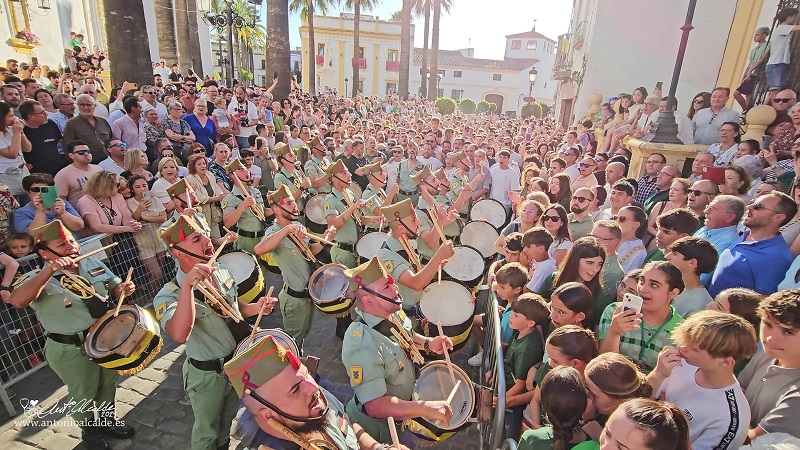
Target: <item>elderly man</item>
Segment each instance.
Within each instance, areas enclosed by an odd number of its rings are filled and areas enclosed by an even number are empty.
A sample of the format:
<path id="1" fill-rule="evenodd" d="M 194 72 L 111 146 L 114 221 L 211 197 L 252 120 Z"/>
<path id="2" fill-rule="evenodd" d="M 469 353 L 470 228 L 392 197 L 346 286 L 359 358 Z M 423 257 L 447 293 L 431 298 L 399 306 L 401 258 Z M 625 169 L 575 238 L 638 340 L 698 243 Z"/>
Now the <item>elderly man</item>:
<path id="1" fill-rule="evenodd" d="M 771 105 L 777 113 L 776 118 L 768 127 L 767 132 L 771 134 L 773 127 L 790 119 L 790 111 L 797 103 L 797 94 L 791 89 L 785 89 L 780 91 L 779 91 L 773 100 Z"/>
<path id="2" fill-rule="evenodd" d="M 705 222 L 705 211 L 707 207 L 719 193 L 719 186 L 709 180 L 699 180 L 694 183 L 688 193 L 688 207 L 699 217 L 701 225 Z"/>
<path id="3" fill-rule="evenodd" d="M 79 111 L 79 115 L 67 121 L 64 131 L 64 144 L 65 146 L 74 141 L 79 140 L 84 142 L 88 145 L 92 152 L 92 163 L 96 164 L 106 158 L 105 144 L 112 135 L 111 127 L 105 119 L 94 115 L 96 104 L 95 100 L 91 95 L 85 94 L 80 94 L 77 98 L 77 103 Z"/>
<path id="4" fill-rule="evenodd" d="M 705 150 L 704 152 L 699 152 L 692 163 L 692 173 L 689 177 L 689 181 L 696 182 L 701 180 L 704 172 L 703 169 L 705 167 L 709 167 L 714 166 L 715 156 Z"/>
<path id="5" fill-rule="evenodd" d="M 48 114 L 51 120 L 55 122 L 62 134 L 68 120 L 75 116 L 76 102 L 67 94 L 56 94 L 53 100 L 54 106 L 58 111 L 52 114 Z"/>
<path id="6" fill-rule="evenodd" d="M 109 112 L 107 108 L 103 105 L 96 101 L 96 97 L 97 93 L 95 85 L 90 84 L 85 84 L 80 87 L 78 94 L 85 94 L 89 95 L 93 99 L 95 103 L 94 116 L 100 117 L 107 120 L 109 116 Z"/>
<path id="7" fill-rule="evenodd" d="M 657 176 L 656 181 L 657 192 L 645 200 L 644 207 L 645 212 L 649 215 L 654 206 L 660 202 L 668 199 L 669 195 L 669 190 L 673 180 L 681 175 L 680 171 L 676 166 L 668 165 L 663 167 Z"/>
<path id="8" fill-rule="evenodd" d="M 712 91 L 710 107 L 702 109 L 696 113 L 692 120 L 694 132 L 694 144 L 709 145 L 719 142 L 719 131 L 723 124 L 727 122 L 740 122 L 739 113 L 731 109 L 725 107 L 730 95 L 730 88 L 718 87 Z"/>
<path id="9" fill-rule="evenodd" d="M 156 109 L 158 116 L 159 120 L 163 120 L 167 115 L 167 110 L 166 106 L 158 101 L 157 91 L 155 87 L 150 85 L 145 85 L 141 87 L 142 96 L 141 94 L 142 106 L 145 107 L 144 102 L 145 103 Z"/>
<path id="10" fill-rule="evenodd" d="M 112 128 L 112 133 L 115 138 L 120 140 L 126 144 L 128 148 L 136 148 L 146 152 L 147 147 L 146 138 L 146 134 L 143 126 L 142 115 L 142 104 L 134 97 L 126 99 L 123 103 L 123 107 L 126 115 L 113 123 Z"/>

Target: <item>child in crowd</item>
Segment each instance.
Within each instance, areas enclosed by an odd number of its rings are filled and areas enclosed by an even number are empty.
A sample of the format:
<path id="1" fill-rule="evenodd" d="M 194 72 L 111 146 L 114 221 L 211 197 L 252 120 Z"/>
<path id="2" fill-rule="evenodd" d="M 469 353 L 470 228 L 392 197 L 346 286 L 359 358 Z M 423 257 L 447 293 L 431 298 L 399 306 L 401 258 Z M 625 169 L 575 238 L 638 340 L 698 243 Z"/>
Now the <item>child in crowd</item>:
<path id="1" fill-rule="evenodd" d="M 214 104 L 215 107 L 211 115 L 216 119 L 218 128 L 230 128 L 232 123 L 230 115 L 228 112 L 225 98 L 221 96 L 215 99 Z"/>
<path id="2" fill-rule="evenodd" d="M 681 271 L 685 287 L 684 291 L 673 299 L 673 306 L 681 317 L 687 318 L 695 312 L 706 309 L 708 304 L 714 300 L 700 281 L 700 275 L 714 271 L 717 263 L 718 255 L 714 246 L 706 239 L 688 236 L 679 239 L 667 247 L 666 259 Z"/>
<path id="3" fill-rule="evenodd" d="M 655 221 L 656 232 L 655 237 L 655 247 L 647 253 L 645 260 L 645 264 L 652 261 L 665 260 L 665 249 L 671 244 L 682 237 L 691 236 L 699 227 L 699 220 L 695 214 L 688 209 L 682 208 L 678 208 L 666 212 L 658 216 Z"/>
<path id="4" fill-rule="evenodd" d="M 757 338 L 753 325 L 740 317 L 731 314 L 707 310 L 698 312 L 682 323 L 673 331 L 672 336 L 678 347 L 666 346 L 660 353 L 656 367 L 648 376 L 648 382 L 657 392 L 654 398 L 662 398 L 676 405 L 686 413 L 690 424 L 690 439 L 694 449 L 737 449 L 746 441 L 751 414 L 747 400 L 733 372 L 736 360 L 752 356 L 756 350 Z"/>
<path id="5" fill-rule="evenodd" d="M 540 325 L 546 322 L 549 313 L 547 305 L 543 298 L 537 294 L 527 293 L 518 296 L 511 305 L 512 312 L 509 317 L 509 328 L 513 329 L 514 335 L 505 352 L 504 360 L 506 381 L 508 388 L 506 395 L 506 436 L 513 439 L 518 439 L 520 435 L 523 411 L 533 397 L 533 392 L 526 389 L 525 380 L 529 370 L 536 365 L 541 363 L 544 352 L 544 341 Z M 515 288 L 521 292 L 522 286 Z"/>
<path id="6" fill-rule="evenodd" d="M 530 280 L 525 287 L 525 292 L 538 292 L 546 278 L 551 274 L 556 271 L 556 263 L 555 259 L 551 258 L 548 251 L 553 242 L 553 237 L 544 227 L 538 226 L 526 231 L 522 238 L 522 252 L 525 258 L 530 261 L 529 270 L 531 274 Z"/>
<path id="7" fill-rule="evenodd" d="M 34 245 L 33 237 L 25 233 L 14 233 L 7 238 L 5 248 L 7 254 L 16 259 L 19 259 L 27 256 L 33 253 Z M 32 258 L 21 264 L 18 270 L 21 273 L 26 273 L 41 267 L 41 261 L 37 258 Z"/>
<path id="8" fill-rule="evenodd" d="M 800 414 L 800 289 L 778 291 L 762 301 L 758 311 L 761 321 L 760 340 L 763 345 L 763 351 L 759 351 L 752 359 L 738 377 L 751 409 L 750 429 L 747 435 L 751 440 L 765 433 L 787 433 L 800 438 L 800 430 L 797 419 Z"/>
<path id="9" fill-rule="evenodd" d="M 248 149 L 242 149 L 240 152 L 240 156 L 251 175 L 252 179 L 250 185 L 254 187 L 259 185 L 260 180 L 262 176 L 262 171 L 260 167 L 254 165 L 255 159 L 255 153 Z"/>
<path id="10" fill-rule="evenodd" d="M 690 426 L 686 415 L 675 404 L 637 398 L 622 404 L 610 417 L 599 440 L 600 445 L 582 444 L 574 448 L 581 450 L 605 448 L 648 450 L 693 450 L 689 437 Z"/>

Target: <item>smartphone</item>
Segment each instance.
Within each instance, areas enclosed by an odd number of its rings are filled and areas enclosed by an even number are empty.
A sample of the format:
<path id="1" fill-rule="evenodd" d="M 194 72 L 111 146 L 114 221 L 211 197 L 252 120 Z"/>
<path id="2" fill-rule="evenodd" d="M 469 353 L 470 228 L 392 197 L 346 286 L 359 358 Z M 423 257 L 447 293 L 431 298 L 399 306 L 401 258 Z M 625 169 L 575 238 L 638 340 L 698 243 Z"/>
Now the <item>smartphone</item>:
<path id="1" fill-rule="evenodd" d="M 143 200 L 147 200 L 151 199 L 151 195 L 152 195 L 150 191 L 146 191 L 142 193 Z"/>
<path id="2" fill-rule="evenodd" d="M 623 297 L 622 305 L 623 307 L 623 311 L 631 310 L 631 309 L 635 310 L 640 313 L 642 308 L 643 300 L 641 297 L 630 293 L 626 293 Z"/>
<path id="3" fill-rule="evenodd" d="M 71 68 L 69 67 L 65 67 L 64 70 L 64 74 L 71 74 Z"/>
<path id="4" fill-rule="evenodd" d="M 721 185 L 725 183 L 725 167 L 715 167 L 707 166 L 703 168 L 703 172 L 701 176 L 701 179 L 709 180 L 713 182 L 718 185 Z"/>
<path id="5" fill-rule="evenodd" d="M 659 90 L 662 89 L 663 83 L 664 82 L 660 81 L 658 83 L 657 81 L 655 88 L 657 89 L 655 90 Z"/>
<path id="6" fill-rule="evenodd" d="M 40 192 L 43 206 L 48 209 L 53 207 L 55 202 L 58 198 L 57 189 L 53 186 L 40 186 Z"/>
<path id="7" fill-rule="evenodd" d="M 32 65 L 33 65 L 39 66 L 37 65 L 39 64 L 38 57 L 34 56 L 33 55 L 31 59 Z"/>
<path id="8" fill-rule="evenodd" d="M 764 134 L 762 138 L 762 149 L 769 149 L 769 148 L 771 144 L 771 136 L 767 134 Z"/>
<path id="9" fill-rule="evenodd" d="M 278 78 L 278 74 L 279 73 L 275 72 L 273 74 L 273 80 Z"/>

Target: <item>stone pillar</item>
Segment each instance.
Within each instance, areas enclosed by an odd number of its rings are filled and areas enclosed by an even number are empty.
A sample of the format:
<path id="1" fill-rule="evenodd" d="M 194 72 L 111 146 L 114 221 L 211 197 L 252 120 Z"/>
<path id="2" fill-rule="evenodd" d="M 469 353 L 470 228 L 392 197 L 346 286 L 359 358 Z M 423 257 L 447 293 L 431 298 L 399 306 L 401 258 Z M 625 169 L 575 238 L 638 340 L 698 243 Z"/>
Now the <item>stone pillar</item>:
<path id="1" fill-rule="evenodd" d="M 742 136 L 742 140 L 753 139 L 761 143 L 767 127 L 774 121 L 777 116 L 775 109 L 771 106 L 767 105 L 760 105 L 750 109 L 746 115 L 747 127 L 746 133 Z"/>
<path id="2" fill-rule="evenodd" d="M 600 110 L 600 106 L 604 97 L 599 93 L 595 92 L 589 97 L 590 106 L 585 115 L 584 120 L 594 120 L 595 116 Z"/>

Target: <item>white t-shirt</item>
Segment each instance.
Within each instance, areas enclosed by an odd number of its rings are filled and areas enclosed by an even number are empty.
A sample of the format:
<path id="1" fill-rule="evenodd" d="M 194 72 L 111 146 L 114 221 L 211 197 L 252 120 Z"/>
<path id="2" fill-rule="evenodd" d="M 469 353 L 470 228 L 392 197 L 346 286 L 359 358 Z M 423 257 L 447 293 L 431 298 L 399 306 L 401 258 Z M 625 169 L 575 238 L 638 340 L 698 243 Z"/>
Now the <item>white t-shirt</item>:
<path id="1" fill-rule="evenodd" d="M 559 250 L 569 250 L 572 246 L 572 241 L 566 239 L 562 240 L 564 241 L 560 241 L 554 240 L 548 249 L 548 254 L 551 258 L 555 258 L 555 253 Z"/>
<path id="2" fill-rule="evenodd" d="M 247 100 L 240 105 L 236 98 L 233 98 L 228 106 L 228 111 L 231 116 L 231 120 L 239 120 L 240 117 L 247 117 L 248 121 L 258 120 L 258 111 L 255 104 Z M 248 137 L 255 134 L 255 126 L 249 127 L 242 126 L 240 121 L 239 131 L 235 136 L 244 137 Z"/>
<path id="3" fill-rule="evenodd" d="M 791 35 L 794 25 L 782 24 L 784 25 L 777 25 L 772 32 L 770 40 L 770 55 L 767 63 L 768 65 L 777 64 L 789 64 L 791 57 L 790 45 L 791 39 Z"/>
<path id="4" fill-rule="evenodd" d="M 490 198 L 494 199 L 506 205 L 510 205 L 513 203 L 507 194 L 508 190 L 520 190 L 520 175 L 517 169 L 510 166 L 509 168 L 504 170 L 499 166 L 492 167 L 490 171 L 492 179 L 492 182 L 490 190 Z"/>
<path id="5" fill-rule="evenodd" d="M 257 166 L 255 164 L 248 168 L 248 169 L 250 173 L 253 178 L 259 178 L 259 180 L 262 176 L 262 172 L 261 168 Z"/>
<path id="6" fill-rule="evenodd" d="M 432 172 L 437 170 L 443 166 L 442 162 L 434 156 L 427 158 L 421 155 L 417 155 L 417 160 L 424 165 L 428 166 Z"/>
<path id="7" fill-rule="evenodd" d="M 545 279 L 551 274 L 556 271 L 556 261 L 552 257 L 546 260 L 538 262 L 534 262 L 530 280 L 529 281 L 526 286 L 531 292 L 538 292 Z"/>
<path id="8" fill-rule="evenodd" d="M 691 444 L 694 449 L 737 449 L 744 444 L 749 427 L 751 415 L 750 406 L 738 381 L 727 387 L 716 389 L 701 388 L 696 381 L 696 375 L 698 368 L 683 361 L 683 365 L 674 368 L 671 375 L 662 384 L 656 397 L 660 397 L 664 392 L 666 401 L 673 403 L 685 412 L 689 420 Z"/>
<path id="9" fill-rule="evenodd" d="M 4 173 L 18 171 L 25 165 L 25 162 L 21 150 L 15 158 L 0 157 L 0 173 Z M 5 134 L 0 133 L 0 149 L 8 148 L 11 146 L 13 137 L 13 131 L 10 125 L 6 130 Z"/>

